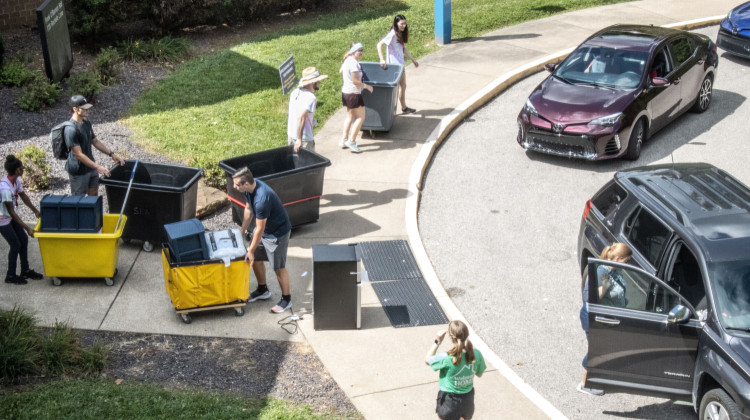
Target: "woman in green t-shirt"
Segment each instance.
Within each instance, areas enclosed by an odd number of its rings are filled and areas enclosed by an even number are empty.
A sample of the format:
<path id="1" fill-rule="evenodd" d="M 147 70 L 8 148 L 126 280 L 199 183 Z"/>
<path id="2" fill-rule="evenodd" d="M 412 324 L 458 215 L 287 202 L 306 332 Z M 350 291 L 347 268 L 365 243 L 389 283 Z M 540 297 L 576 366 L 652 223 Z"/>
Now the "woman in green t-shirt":
<path id="1" fill-rule="evenodd" d="M 480 351 L 473 348 L 472 342 L 468 340 L 469 331 L 467 326 L 461 321 L 456 320 L 449 322 L 448 329 L 439 331 L 433 345 L 429 349 L 425 361 L 432 369 L 439 372 L 439 390 L 437 398 L 436 412 L 441 420 L 470 420 L 474 412 L 474 399 L 473 376 L 481 377 L 486 368 L 484 360 Z M 453 348 L 447 352 L 435 353 L 447 333 L 453 342 Z"/>

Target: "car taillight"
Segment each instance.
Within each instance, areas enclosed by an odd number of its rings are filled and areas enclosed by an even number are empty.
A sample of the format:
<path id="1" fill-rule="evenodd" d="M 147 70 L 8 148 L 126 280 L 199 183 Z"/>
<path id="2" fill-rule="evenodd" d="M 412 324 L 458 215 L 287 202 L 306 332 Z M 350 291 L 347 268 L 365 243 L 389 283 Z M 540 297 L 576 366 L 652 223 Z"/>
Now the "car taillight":
<path id="1" fill-rule="evenodd" d="M 586 219 L 593 205 L 592 204 L 591 200 L 588 200 L 585 205 L 582 218 L 585 219 Z"/>

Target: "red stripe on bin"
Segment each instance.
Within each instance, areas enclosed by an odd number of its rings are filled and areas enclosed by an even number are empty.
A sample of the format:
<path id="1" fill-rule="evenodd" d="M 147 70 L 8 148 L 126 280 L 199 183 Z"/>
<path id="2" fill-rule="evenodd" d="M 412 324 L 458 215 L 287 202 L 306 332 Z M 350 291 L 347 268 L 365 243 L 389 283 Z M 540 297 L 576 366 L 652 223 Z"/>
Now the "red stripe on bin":
<path id="1" fill-rule="evenodd" d="M 313 196 L 294 201 L 282 204 L 285 206 L 287 206 L 305 201 L 307 201 L 320 198 L 323 196 L 321 195 L 316 195 L 318 196 Z M 240 206 L 245 207 L 246 203 L 238 200 L 234 198 L 227 194 L 227 198 L 231 201 Z"/>

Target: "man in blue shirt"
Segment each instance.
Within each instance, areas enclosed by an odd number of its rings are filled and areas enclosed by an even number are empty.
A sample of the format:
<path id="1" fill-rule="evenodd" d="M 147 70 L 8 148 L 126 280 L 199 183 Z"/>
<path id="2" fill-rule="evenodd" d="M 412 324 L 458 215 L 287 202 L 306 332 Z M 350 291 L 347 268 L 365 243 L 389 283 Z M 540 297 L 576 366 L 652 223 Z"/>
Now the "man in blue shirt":
<path id="1" fill-rule="evenodd" d="M 94 196 L 98 195 L 99 175 L 110 177 L 110 172 L 107 168 L 96 163 L 92 151 L 92 146 L 112 158 L 112 160 L 120 165 L 124 165 L 124 160 L 106 147 L 95 135 L 91 124 L 87 117 L 92 106 L 82 95 L 76 95 L 70 98 L 69 105 L 72 110 L 71 120 L 75 128 L 67 127 L 63 132 L 66 145 L 69 151 L 68 159 L 65 164 L 65 169 L 68 173 L 71 189 L 71 195 L 87 195 Z"/>
<path id="2" fill-rule="evenodd" d="M 262 181 L 254 179 L 253 175 L 247 167 L 237 171 L 233 176 L 233 184 L 235 189 L 245 194 L 247 203 L 240 232 L 246 232 L 254 218 L 255 227 L 245 260 L 251 264 L 255 275 L 258 281 L 258 288 L 249 295 L 248 302 L 253 302 L 257 300 L 267 300 L 271 298 L 271 293 L 268 289 L 266 282 L 265 267 L 263 261 L 268 260 L 272 265 L 282 292 L 281 300 L 270 310 L 275 313 L 281 313 L 292 307 L 289 276 L 285 266 L 291 227 L 291 223 L 281 201 L 275 192 Z M 255 252 L 262 242 L 265 253 Z"/>

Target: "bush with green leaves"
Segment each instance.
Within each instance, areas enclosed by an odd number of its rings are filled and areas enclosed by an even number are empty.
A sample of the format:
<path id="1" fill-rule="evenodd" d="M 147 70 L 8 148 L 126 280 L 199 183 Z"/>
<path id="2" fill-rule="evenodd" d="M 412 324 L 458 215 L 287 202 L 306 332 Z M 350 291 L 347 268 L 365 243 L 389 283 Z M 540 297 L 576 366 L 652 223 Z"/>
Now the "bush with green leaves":
<path id="1" fill-rule="evenodd" d="M 0 381 L 12 381 L 21 376 L 35 372 L 39 361 L 38 344 L 38 333 L 35 326 L 36 319 L 18 307 L 14 307 L 11 311 L 0 310 Z"/>
<path id="2" fill-rule="evenodd" d="M 197 157 L 190 162 L 190 166 L 198 167 L 203 170 L 203 181 L 210 187 L 226 190 L 226 174 L 219 166 L 216 160 L 206 157 Z"/>
<path id="3" fill-rule="evenodd" d="M 7 62 L 0 69 L 0 83 L 7 86 L 14 87 L 20 87 L 29 84 L 39 77 L 39 73 L 28 68 L 23 61 L 15 59 Z"/>
<path id="4" fill-rule="evenodd" d="M 115 47 L 108 47 L 101 49 L 94 62 L 94 70 L 98 73 L 100 81 L 105 85 L 109 85 L 115 82 L 123 70 L 123 58 Z"/>
<path id="5" fill-rule="evenodd" d="M 160 62 L 174 62 L 187 57 L 190 49 L 190 42 L 184 38 L 174 38 L 168 36 L 158 39 L 153 38 L 148 40 L 133 40 L 117 42 L 118 50 L 123 58 L 133 61 L 143 61 L 152 60 Z"/>
<path id="6" fill-rule="evenodd" d="M 27 190 L 34 191 L 38 191 L 48 189 L 50 185 L 50 167 L 47 161 L 45 150 L 35 145 L 29 145 L 22 149 L 19 156 L 24 166 L 24 173 L 23 178 L 24 182 L 24 186 Z"/>
<path id="7" fill-rule="evenodd" d="M 63 91 L 57 83 L 49 82 L 47 78 L 40 75 L 32 82 L 24 86 L 23 91 L 23 95 L 19 98 L 18 103 L 19 107 L 28 111 L 37 111 L 56 102 Z"/>
<path id="8" fill-rule="evenodd" d="M 97 341 L 90 347 L 83 346 L 76 330 L 59 321 L 51 328 L 40 328 L 36 326 L 36 319 L 17 306 L 10 310 L 0 310 L 0 382 L 13 382 L 20 377 L 33 374 L 48 375 L 64 375 L 83 376 L 92 375 L 103 371 L 109 358 L 109 348 Z"/>
<path id="9" fill-rule="evenodd" d="M 93 71 L 83 71 L 71 75 L 67 80 L 67 89 L 71 94 L 82 95 L 90 102 L 95 102 L 99 93 L 103 90 L 104 86 L 100 80 L 98 72 Z"/>

